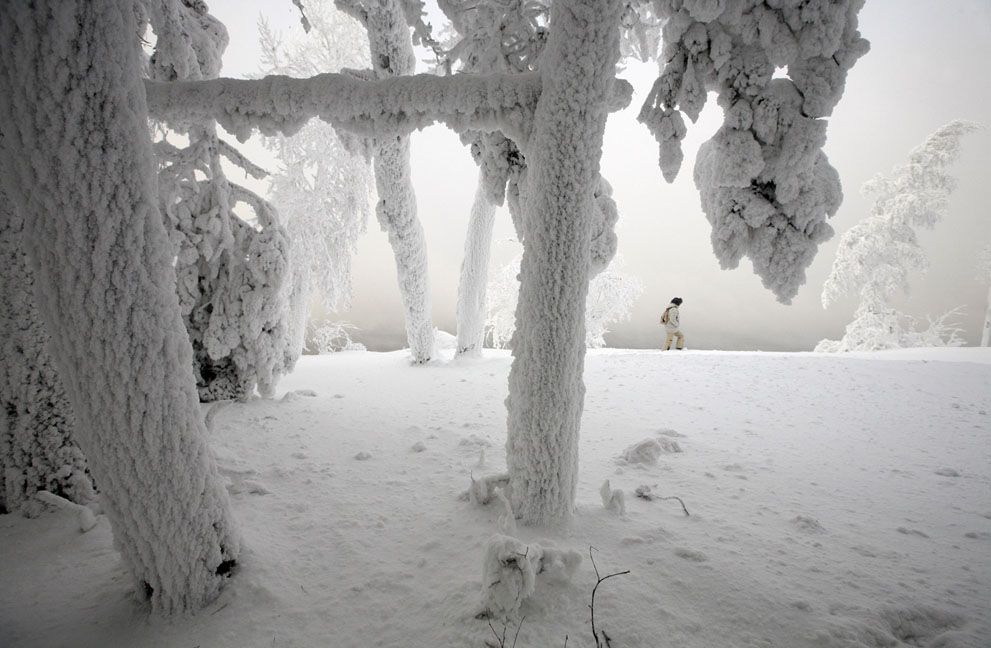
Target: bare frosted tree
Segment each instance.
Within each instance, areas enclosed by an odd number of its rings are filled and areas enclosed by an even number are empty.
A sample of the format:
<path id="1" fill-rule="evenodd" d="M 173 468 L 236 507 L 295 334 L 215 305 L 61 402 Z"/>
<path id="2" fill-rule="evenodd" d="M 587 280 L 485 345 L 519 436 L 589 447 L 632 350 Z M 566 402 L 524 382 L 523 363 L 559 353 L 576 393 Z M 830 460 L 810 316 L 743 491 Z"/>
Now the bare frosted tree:
<path id="1" fill-rule="evenodd" d="M 265 145 L 276 155 L 278 166 L 271 175 L 270 195 L 285 220 L 292 251 L 293 265 L 301 287 L 293 291 L 291 305 L 295 346 L 301 345 L 308 326 L 310 302 L 314 300 L 327 311 L 349 308 L 351 298 L 351 262 L 357 241 L 365 232 L 372 199 L 374 182 L 369 164 L 360 151 L 352 150 L 362 144 L 349 137 L 348 148 L 330 124 L 313 119 L 291 137 L 279 135 L 265 139 Z M 353 19 L 335 8 L 332 0 L 317 0 L 306 3 L 306 16 L 310 27 L 306 34 L 288 40 L 272 30 L 263 19 L 258 23 L 262 56 L 261 73 L 306 77 L 325 72 L 337 72 L 344 68 L 368 65 L 368 45 L 364 29 Z"/>
<path id="2" fill-rule="evenodd" d="M 825 309 L 846 293 L 860 296 L 860 304 L 842 339 L 838 341 L 824 340 L 817 345 L 816 351 L 875 350 L 919 345 L 920 341 L 911 318 L 893 308 L 889 303 L 896 292 L 909 290 L 908 278 L 911 271 L 926 271 L 929 263 L 917 239 L 916 228 L 931 229 L 945 217 L 955 183 L 950 167 L 959 154 L 963 137 L 978 127 L 972 123 L 954 120 L 929 136 L 924 143 L 912 151 L 906 164 L 893 170 L 888 176 L 877 175 L 861 188 L 865 195 L 874 199 L 870 215 L 846 232 L 841 239 L 831 272 L 823 287 L 822 302 Z M 951 333 L 945 316 L 936 320 L 936 329 L 931 325 L 925 339 L 929 345 L 940 343 L 940 332 Z"/>
<path id="3" fill-rule="evenodd" d="M 76 440 L 87 457 L 122 557 L 140 591 L 149 595 L 153 609 L 167 613 L 199 608 L 216 595 L 238 557 L 240 541 L 230 516 L 228 497 L 208 449 L 194 381 L 192 349 L 179 312 L 171 245 L 159 209 L 141 68 L 142 63 L 135 6 L 113 0 L 38 0 L 32 3 L 6 3 L 0 28 L 0 78 L 0 123 L 4 124 L 0 180 L 25 224 L 22 239 L 34 276 L 38 309 L 51 337 L 49 346 L 76 418 Z"/>

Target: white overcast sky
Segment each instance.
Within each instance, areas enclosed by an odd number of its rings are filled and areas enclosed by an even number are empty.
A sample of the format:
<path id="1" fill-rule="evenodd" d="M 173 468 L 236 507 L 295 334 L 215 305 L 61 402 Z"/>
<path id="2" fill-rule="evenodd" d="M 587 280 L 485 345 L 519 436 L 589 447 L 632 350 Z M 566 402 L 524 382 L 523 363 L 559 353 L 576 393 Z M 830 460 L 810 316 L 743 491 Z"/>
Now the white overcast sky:
<path id="1" fill-rule="evenodd" d="M 654 64 L 629 63 L 621 74 L 638 90 L 631 107 L 608 120 L 601 171 L 612 184 L 621 215 L 617 229 L 624 270 L 641 278 L 646 288 L 629 321 L 619 324 L 605 338 L 611 347 L 657 347 L 660 341 L 659 313 L 672 296 L 683 297 L 682 322 L 689 346 L 696 348 L 782 350 L 809 350 L 820 338 L 839 338 L 857 303 L 852 297 L 823 311 L 819 297 L 840 235 L 868 213 L 870 205 L 858 192 L 864 181 L 903 162 L 910 150 L 941 125 L 954 119 L 970 119 L 991 127 L 991 0 L 869 0 L 860 14 L 860 31 L 871 43 L 871 50 L 849 74 L 844 96 L 829 122 L 826 152 L 841 176 L 846 200 L 831 223 L 838 235 L 822 246 L 799 295 L 790 306 L 779 305 L 754 274 L 746 258 L 736 270 L 722 271 L 710 247 L 709 230 L 692 179 L 695 151 L 720 126 L 721 112 L 712 98 L 685 141 L 685 162 L 675 183 L 665 184 L 658 169 L 656 144 L 645 128 L 635 121 L 636 112 L 658 71 Z M 898 303 L 906 312 L 923 317 L 963 305 L 967 312 L 961 323 L 969 343 L 977 343 L 988 292 L 974 277 L 977 253 L 991 238 L 991 129 L 969 136 L 957 168 L 959 182 L 947 220 L 920 237 L 932 264 L 928 275 L 913 278 L 912 292 Z M 412 164 L 419 214 L 427 236 L 435 326 L 453 333 L 458 272 L 476 175 L 474 164 L 454 133 L 436 125 L 412 136 Z M 355 259 L 353 308 L 337 315 L 360 328 L 356 336 L 374 349 L 399 348 L 405 339 L 391 250 L 373 218 Z M 260 15 L 288 35 L 302 32 L 291 0 L 210 0 L 211 11 L 227 25 L 231 39 L 222 74 L 237 78 L 257 71 L 259 53 L 256 22 Z M 493 267 L 506 262 L 515 251 L 508 212 L 498 212 Z M 263 164 L 272 160 L 263 149 L 249 141 L 242 150 Z"/>

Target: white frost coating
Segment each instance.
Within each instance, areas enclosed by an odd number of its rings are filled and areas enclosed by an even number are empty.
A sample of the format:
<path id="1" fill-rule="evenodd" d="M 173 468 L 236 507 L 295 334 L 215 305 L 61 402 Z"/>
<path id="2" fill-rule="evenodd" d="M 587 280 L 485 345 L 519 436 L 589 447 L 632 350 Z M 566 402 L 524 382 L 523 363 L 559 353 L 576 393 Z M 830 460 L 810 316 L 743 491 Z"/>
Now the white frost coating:
<path id="1" fill-rule="evenodd" d="M 734 268 L 745 254 L 752 259 L 755 271 L 781 302 L 789 303 L 805 280 L 805 272 L 821 242 L 833 235 L 825 220 L 836 213 L 842 197 L 838 176 L 822 152 L 827 118 L 842 96 L 846 73 L 870 47 L 857 30 L 857 15 L 865 0 L 806 1 L 790 0 L 660 0 L 653 5 L 663 21 L 663 68 L 638 116 L 659 142 L 659 165 L 666 180 L 673 181 L 682 163 L 681 142 L 687 131 L 682 114 L 696 121 L 710 91 L 716 91 L 724 113 L 724 125 L 698 154 L 694 177 L 706 216 L 713 227 L 711 244 L 723 267 Z M 788 78 L 771 79 L 775 68 L 786 68 Z"/>
<path id="2" fill-rule="evenodd" d="M 538 575 L 551 582 L 569 582 L 581 564 L 582 556 L 577 551 L 560 549 L 535 543 L 528 545 L 516 538 L 504 535 L 494 535 L 488 542 L 483 564 L 481 608 L 482 612 L 497 617 L 504 617 L 516 613 L 524 601 L 534 594 Z"/>
<path id="3" fill-rule="evenodd" d="M 230 517 L 228 500 L 207 445 L 193 377 L 191 348 L 179 312 L 171 250 L 157 202 L 140 67 L 138 32 L 133 6 L 113 0 L 39 0 L 31 4 L 6 4 L 0 29 L 0 81 L 0 121 L 4 126 L 2 183 L 26 222 L 23 241 L 35 275 L 37 304 L 51 336 L 50 348 L 77 420 L 77 441 L 86 455 L 114 533 L 115 543 L 139 590 L 149 595 L 154 611 L 169 613 L 200 608 L 217 594 L 239 552 L 239 540 Z"/>
<path id="4" fill-rule="evenodd" d="M 258 179 L 267 174 L 217 136 L 214 121 L 207 119 L 200 123 L 176 124 L 189 139 L 189 145 L 178 149 L 164 138 L 155 145 L 161 168 L 159 175 L 160 208 L 173 232 L 180 306 L 194 351 L 198 389 L 201 401 L 247 398 L 257 385 L 261 395 L 271 395 L 277 376 L 291 369 L 303 346 L 291 338 L 294 331 L 287 306 L 293 281 L 304 275 L 291 276 L 288 238 L 269 203 L 246 189 L 227 180 L 221 165 L 221 157 Z M 158 39 L 148 65 L 151 77 L 158 80 L 195 79 L 216 76 L 228 38 L 224 26 L 206 12 L 206 5 L 165 2 L 151 4 L 150 21 Z M 233 211 L 239 201 L 256 211 L 256 224 L 249 225 Z"/>
<path id="5" fill-rule="evenodd" d="M 375 178 L 378 197 L 376 215 L 381 227 L 387 234 L 394 254 L 400 293 L 404 307 L 407 338 L 413 363 L 427 363 L 434 354 L 434 336 L 431 311 L 425 237 L 416 212 L 416 202 L 411 178 L 409 136 L 385 134 L 376 138 L 373 144 Z M 361 0 L 336 0 L 337 6 L 359 20 L 367 29 L 373 73 L 380 79 L 412 75 L 415 68 L 415 59 L 403 5 L 397 0 L 390 0 L 365 2 Z M 403 111 L 408 106 L 398 103 Z"/>
<path id="6" fill-rule="evenodd" d="M 581 375 L 585 352 L 584 309 L 590 274 L 593 207 L 599 184 L 599 164 L 610 90 L 619 54 L 619 21 L 624 4 L 619 0 L 578 0 L 568 3 L 555 3 L 552 10 L 553 33 L 540 61 L 543 89 L 534 117 L 533 136 L 526 149 L 528 194 L 522 226 L 524 251 L 521 267 L 521 287 L 513 345 L 514 361 L 509 375 L 507 461 L 514 510 L 526 524 L 539 524 L 570 519 L 574 502 L 578 459 L 577 446 L 584 391 Z"/>
<path id="7" fill-rule="evenodd" d="M 479 179 L 466 234 L 464 258 L 462 263 L 456 310 L 457 324 L 457 353 L 469 356 L 480 356 L 485 336 L 486 292 L 493 226 L 496 207 L 486 194 L 484 183 L 484 171 L 480 171 Z"/>
<path id="8" fill-rule="evenodd" d="M 619 515 L 624 515 L 626 511 L 625 504 L 625 493 L 620 489 L 612 489 L 611 485 L 609 480 L 605 480 L 601 486 L 599 492 L 601 500 L 605 509 Z"/>
<path id="9" fill-rule="evenodd" d="M 927 270 L 928 262 L 917 239 L 916 228 L 932 229 L 945 215 L 955 183 L 949 168 L 959 155 L 962 137 L 979 127 L 971 122 L 953 121 L 931 134 L 924 143 L 911 153 L 907 164 L 897 168 L 888 176 L 879 175 L 864 184 L 862 191 L 874 200 L 870 215 L 846 232 L 841 238 L 831 272 L 823 287 L 822 300 L 824 309 L 845 294 L 858 294 L 861 301 L 853 319 L 840 342 L 824 340 L 815 349 L 820 351 L 875 350 L 910 346 L 947 344 L 941 334 L 948 334 L 952 343 L 954 329 L 946 323 L 953 313 L 945 314 L 921 334 L 914 330 L 912 319 L 888 305 L 895 293 L 909 290 L 908 279 L 911 272 Z"/>
<path id="10" fill-rule="evenodd" d="M 91 501 L 95 496 L 85 458 L 74 440 L 74 420 L 68 400 L 47 348 L 48 337 L 35 304 L 33 276 L 21 240 L 23 221 L 0 189 L 0 512 L 17 511 L 30 516 L 40 512 L 40 503 L 32 496 L 42 489 L 81 504 Z"/>
<path id="11" fill-rule="evenodd" d="M 982 282 L 988 286 L 988 294 L 980 344 L 980 346 L 985 347 L 991 346 L 991 244 L 984 247 L 979 254 L 977 266 L 977 272 L 976 279 Z"/>

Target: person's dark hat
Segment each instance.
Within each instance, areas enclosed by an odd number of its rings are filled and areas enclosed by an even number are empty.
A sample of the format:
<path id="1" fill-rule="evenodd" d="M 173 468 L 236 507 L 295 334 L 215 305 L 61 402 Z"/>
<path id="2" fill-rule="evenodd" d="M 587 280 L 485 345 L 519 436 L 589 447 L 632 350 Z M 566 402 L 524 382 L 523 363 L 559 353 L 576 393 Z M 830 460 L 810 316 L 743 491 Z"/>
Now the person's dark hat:
<path id="1" fill-rule="evenodd" d="M 671 300 L 671 303 L 680 306 L 683 302 L 682 298 L 678 297 L 676 297 Z"/>

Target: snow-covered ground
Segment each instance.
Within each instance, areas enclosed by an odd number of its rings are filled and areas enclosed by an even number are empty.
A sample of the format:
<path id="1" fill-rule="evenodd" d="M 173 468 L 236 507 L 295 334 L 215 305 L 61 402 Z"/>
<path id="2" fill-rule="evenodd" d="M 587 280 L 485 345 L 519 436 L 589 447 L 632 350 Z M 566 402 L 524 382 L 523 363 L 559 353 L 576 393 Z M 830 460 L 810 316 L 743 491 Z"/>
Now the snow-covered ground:
<path id="1" fill-rule="evenodd" d="M 843 356 L 765 353 L 602 351 L 588 355 L 578 510 L 569 530 L 519 529 L 524 541 L 544 539 L 586 555 L 571 583 L 539 583 L 524 607 L 517 648 L 592 647 L 588 605 L 595 578 L 586 552 L 592 544 L 600 571 L 632 571 L 602 583 L 596 596 L 596 626 L 607 630 L 614 648 L 991 646 L 991 361 L 990 349 L 952 349 Z M 498 504 L 480 508 L 458 498 L 471 478 L 502 470 L 509 353 L 489 352 L 484 359 L 410 367 L 404 353 L 347 353 L 302 359 L 275 399 L 227 406 L 218 412 L 211 441 L 230 488 L 246 546 L 240 570 L 220 599 L 195 617 L 168 621 L 148 619 L 114 550 L 106 519 L 83 535 L 71 511 L 55 511 L 36 519 L 0 515 L 0 646 L 183 646 L 479 647 L 494 637 L 487 621 L 478 618 L 484 548 L 497 529 Z M 651 438 L 682 452 L 664 452 L 653 466 L 618 461 L 627 447 Z M 626 514 L 605 511 L 598 490 L 605 479 L 626 492 Z M 634 488 L 682 497 L 691 515 L 686 517 L 677 502 L 637 499 Z M 506 645 L 511 646 L 519 616 L 511 618 Z"/>

